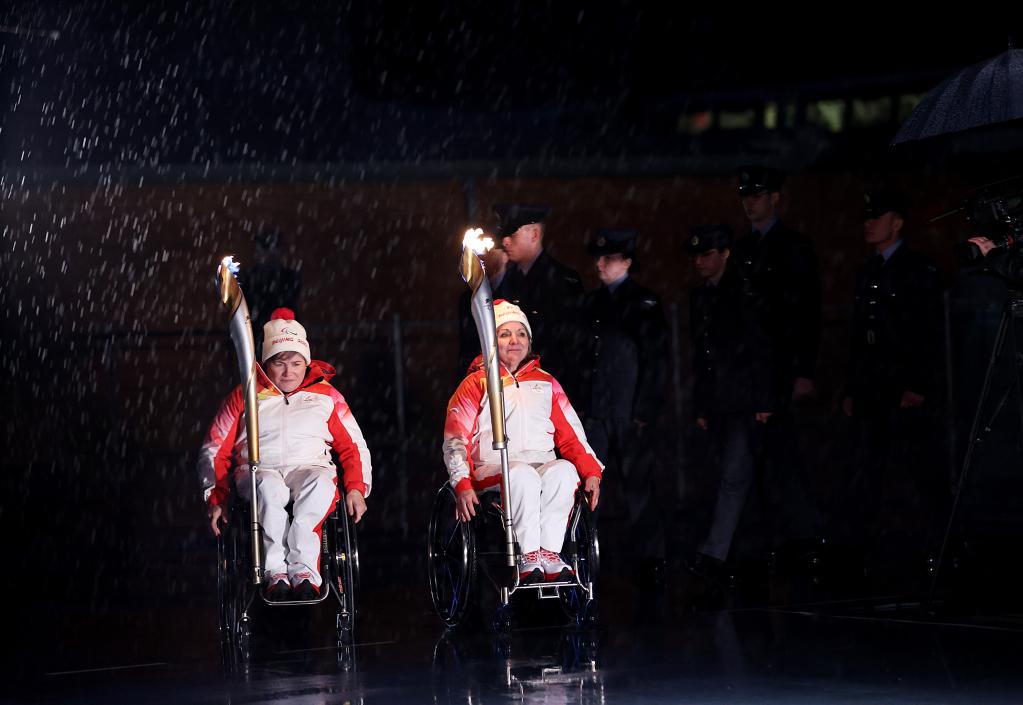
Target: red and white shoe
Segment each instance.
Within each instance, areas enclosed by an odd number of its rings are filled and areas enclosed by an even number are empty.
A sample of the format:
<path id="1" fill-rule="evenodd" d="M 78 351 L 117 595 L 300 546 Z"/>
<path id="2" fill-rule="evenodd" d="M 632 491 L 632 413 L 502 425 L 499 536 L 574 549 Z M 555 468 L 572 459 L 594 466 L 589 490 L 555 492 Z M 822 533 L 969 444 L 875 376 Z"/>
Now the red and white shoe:
<path id="1" fill-rule="evenodd" d="M 320 594 L 320 587 L 311 583 L 312 574 L 308 572 L 299 572 L 292 576 L 292 599 L 295 601 L 310 601 L 318 598 Z"/>
<path id="2" fill-rule="evenodd" d="M 521 557 L 519 565 L 519 580 L 520 584 L 530 584 L 544 581 L 544 574 L 541 562 L 540 551 L 536 550 L 525 554 Z"/>
<path id="3" fill-rule="evenodd" d="M 274 573 L 265 580 L 264 589 L 264 595 L 267 600 L 273 602 L 279 602 L 289 600 L 291 592 L 291 586 L 288 581 L 288 575 L 285 573 Z"/>
<path id="4" fill-rule="evenodd" d="M 545 580 L 549 582 L 574 579 L 574 572 L 570 566 L 562 560 L 560 555 L 546 549 L 542 548 L 539 551 L 540 560 L 545 576 Z"/>
<path id="5" fill-rule="evenodd" d="M 304 580 L 293 587 L 292 598 L 295 601 L 308 601 L 317 599 L 320 595 L 320 587 L 312 584 L 310 580 Z"/>

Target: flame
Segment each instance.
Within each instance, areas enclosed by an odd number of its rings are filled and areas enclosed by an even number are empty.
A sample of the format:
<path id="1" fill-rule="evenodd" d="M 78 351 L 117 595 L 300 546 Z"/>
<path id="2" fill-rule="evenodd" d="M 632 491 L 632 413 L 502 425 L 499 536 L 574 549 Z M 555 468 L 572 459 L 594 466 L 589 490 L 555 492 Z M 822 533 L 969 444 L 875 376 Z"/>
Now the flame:
<path id="1" fill-rule="evenodd" d="M 232 255 L 229 255 L 224 257 L 218 269 L 218 274 L 220 269 L 226 268 L 236 278 L 240 270 L 240 262 L 235 262 Z"/>
<path id="2" fill-rule="evenodd" d="M 495 245 L 493 238 L 484 235 L 483 229 L 479 228 L 466 230 L 462 243 L 463 248 L 469 248 L 478 255 L 481 255 L 493 248 Z"/>

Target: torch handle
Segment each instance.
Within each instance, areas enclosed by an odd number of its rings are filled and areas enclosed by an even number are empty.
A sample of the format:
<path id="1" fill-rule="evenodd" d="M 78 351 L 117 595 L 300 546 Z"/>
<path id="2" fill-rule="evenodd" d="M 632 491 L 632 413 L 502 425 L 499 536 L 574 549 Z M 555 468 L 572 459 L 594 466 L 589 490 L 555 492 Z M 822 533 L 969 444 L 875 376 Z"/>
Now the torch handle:
<path id="1" fill-rule="evenodd" d="M 506 549 L 506 565 L 512 570 L 510 582 L 514 584 L 515 569 L 517 565 L 519 550 L 515 540 L 511 519 L 510 494 L 510 471 L 507 445 L 500 449 L 501 469 L 502 517 L 504 526 Z"/>
<path id="2" fill-rule="evenodd" d="M 259 466 L 253 462 L 250 466 L 251 498 L 251 532 L 253 564 L 253 584 L 258 585 L 262 582 L 263 575 L 262 544 L 261 528 L 259 521 L 259 506 L 256 474 Z"/>
<path id="3" fill-rule="evenodd" d="M 258 403 L 257 392 L 257 368 L 254 339 L 248 307 L 235 275 L 237 268 L 232 266 L 231 258 L 225 258 L 218 272 L 218 287 L 221 303 L 227 308 L 229 315 L 229 332 L 234 344 L 241 380 L 245 410 L 251 486 L 251 509 L 252 577 L 254 583 L 258 585 L 262 580 L 263 567 L 261 530 L 259 520 L 259 505 L 256 476 L 260 460 L 259 453 Z"/>
<path id="4" fill-rule="evenodd" d="M 460 264 L 460 272 L 471 292 L 471 310 L 479 336 L 487 381 L 486 387 L 491 417 L 491 424 L 493 440 L 492 447 L 500 451 L 501 472 L 502 515 L 506 545 L 506 563 L 508 570 L 507 586 L 517 585 L 517 566 L 519 548 L 516 544 L 511 519 L 510 496 L 510 478 L 503 385 L 497 353 L 496 323 L 491 286 L 478 257 L 471 249 L 464 247 Z"/>

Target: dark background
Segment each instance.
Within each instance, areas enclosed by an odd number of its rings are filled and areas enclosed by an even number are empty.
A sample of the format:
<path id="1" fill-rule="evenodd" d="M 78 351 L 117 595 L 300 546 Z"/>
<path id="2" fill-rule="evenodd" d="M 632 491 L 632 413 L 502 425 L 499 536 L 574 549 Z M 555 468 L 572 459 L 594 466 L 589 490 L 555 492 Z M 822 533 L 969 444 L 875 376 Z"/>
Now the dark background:
<path id="1" fill-rule="evenodd" d="M 469 224 L 491 225 L 489 205 L 507 199 L 550 203 L 549 250 L 597 286 L 583 242 L 599 226 L 635 227 L 641 232 L 642 281 L 661 294 L 680 339 L 664 459 L 676 478 L 670 520 L 674 546 L 685 545 L 714 488 L 689 455 L 687 287 L 693 282 L 680 246 L 690 226 L 719 220 L 743 226 L 732 173 L 743 162 L 772 163 L 790 171 L 783 217 L 813 238 L 820 257 L 826 298 L 819 399 L 803 415 L 814 490 L 825 512 L 839 500 L 848 440 L 835 406 L 842 379 L 853 271 L 863 257 L 859 199 L 863 186 L 885 181 L 910 193 L 910 241 L 935 259 L 949 288 L 949 358 L 953 391 L 944 474 L 953 475 L 1004 294 L 993 280 L 959 275 L 950 246 L 971 231 L 963 220 L 925 221 L 960 202 L 970 188 L 1018 171 L 1020 127 L 891 148 L 903 108 L 957 69 L 1003 52 L 1017 18 L 911 17 L 829 8 L 794 17 L 773 6 L 719 13 L 602 2 L 599 9 L 563 2 L 481 3 L 177 3 L 18 3 L 0 15 L 0 146 L 2 205 L 0 324 L 3 393 L 0 516 L 8 542 L 9 587 L 32 607 L 14 618 L 28 627 L 17 671 L 36 672 L 50 659 L 102 663 L 101 652 L 139 649 L 161 630 L 171 643 L 206 644 L 214 635 L 212 542 L 204 528 L 193 466 L 204 428 L 234 380 L 234 358 L 211 282 L 223 254 L 251 262 L 253 231 L 272 226 L 284 234 L 285 263 L 303 273 L 299 317 L 310 331 L 315 356 L 338 364 L 337 380 L 366 432 L 378 475 L 365 530 L 368 571 L 409 586 L 410 610 L 427 613 L 420 545 L 430 493 L 442 482 L 439 441 L 443 406 L 457 379 L 455 303 L 462 286 L 455 270 L 461 233 Z M 1020 465 L 1011 420 L 979 464 L 962 532 L 993 547 L 1019 535 Z M 838 101 L 851 116 L 854 100 L 891 98 L 890 115 L 861 126 L 819 121 L 819 101 Z M 95 633 L 81 626 L 120 624 L 84 658 Z M 973 609 L 1001 609 L 995 595 L 970 592 Z M 763 117 L 772 102 L 793 115 L 768 128 Z M 688 129 L 692 116 L 708 111 L 717 122 L 704 132 Z M 724 128 L 724 112 L 752 113 L 746 127 Z M 54 629 L 68 638 L 56 655 L 43 648 Z"/>

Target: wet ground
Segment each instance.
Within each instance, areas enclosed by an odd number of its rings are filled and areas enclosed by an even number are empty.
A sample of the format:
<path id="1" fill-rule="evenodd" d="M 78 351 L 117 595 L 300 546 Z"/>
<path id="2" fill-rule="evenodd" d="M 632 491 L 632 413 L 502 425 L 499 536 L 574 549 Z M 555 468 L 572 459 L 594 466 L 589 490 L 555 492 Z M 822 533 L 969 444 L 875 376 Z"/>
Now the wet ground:
<path id="1" fill-rule="evenodd" d="M 37 601 L 11 614 L 6 669 L 14 669 L 1 701 L 52 703 L 488 703 L 1023 703 L 1019 655 L 1023 650 L 1023 608 L 1017 617 L 1008 603 L 989 613 L 941 600 L 922 606 L 916 595 L 883 593 L 886 581 L 853 580 L 836 556 L 827 572 L 796 564 L 771 566 L 752 561 L 739 565 L 734 578 L 716 586 L 672 568 L 660 586 L 638 589 L 634 577 L 608 569 L 601 580 L 601 621 L 594 631 L 566 626 L 556 604 L 519 602 L 515 629 L 504 639 L 477 628 L 447 633 L 430 610 L 428 592 L 417 571 L 402 572 L 401 566 L 417 566 L 417 555 L 376 547 L 377 560 L 365 559 L 362 609 L 355 648 L 339 655 L 333 643 L 332 611 L 327 607 L 256 611 L 256 646 L 251 663 L 224 667 L 218 650 L 213 590 L 182 589 L 163 599 L 157 585 L 148 593 L 84 604 Z"/>

